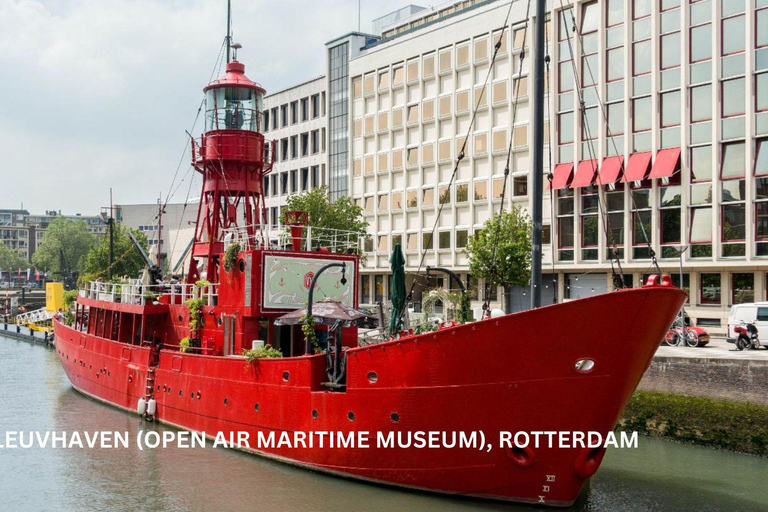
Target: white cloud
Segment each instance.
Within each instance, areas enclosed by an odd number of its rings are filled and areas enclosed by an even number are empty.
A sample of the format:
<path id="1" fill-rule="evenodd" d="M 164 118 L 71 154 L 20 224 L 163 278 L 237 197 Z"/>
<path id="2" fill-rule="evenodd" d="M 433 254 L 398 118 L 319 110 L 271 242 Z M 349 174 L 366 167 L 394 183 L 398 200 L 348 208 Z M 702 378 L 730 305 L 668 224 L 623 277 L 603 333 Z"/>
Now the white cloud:
<path id="1" fill-rule="evenodd" d="M 5 150 L 0 165 L 0 207 L 16 207 L 22 199 L 29 210 L 60 209 L 69 212 L 94 213 L 104 204 L 111 186 L 120 202 L 153 202 L 161 191 L 166 195 L 185 141 L 184 131 L 190 128 L 224 35 L 227 3 L 223 0 L 72 0 L 68 1 L 0 0 L 0 93 L 4 99 L 0 114 L 0 143 Z M 234 39 L 243 45 L 239 57 L 246 65 L 246 73 L 269 90 L 277 90 L 325 72 L 324 42 L 357 28 L 357 2 L 353 0 L 332 1 L 278 0 L 233 0 Z M 400 7 L 381 0 L 368 0 L 363 7 L 364 31 L 372 18 Z M 174 199 L 184 200 L 186 185 Z"/>

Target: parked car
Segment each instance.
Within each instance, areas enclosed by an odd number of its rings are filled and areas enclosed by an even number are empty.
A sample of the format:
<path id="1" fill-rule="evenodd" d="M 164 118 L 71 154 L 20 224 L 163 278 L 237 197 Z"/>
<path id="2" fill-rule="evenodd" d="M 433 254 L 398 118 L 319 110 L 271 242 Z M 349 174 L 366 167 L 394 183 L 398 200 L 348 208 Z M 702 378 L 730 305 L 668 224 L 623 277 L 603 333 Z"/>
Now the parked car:
<path id="1" fill-rule="evenodd" d="M 735 329 L 737 327 L 744 327 L 751 323 L 757 330 L 757 335 L 761 346 L 768 348 L 768 302 L 736 304 L 731 307 L 728 318 L 726 338 L 729 343 L 736 343 L 739 336 Z"/>
<path id="2" fill-rule="evenodd" d="M 710 340 L 710 335 L 705 329 L 691 325 L 690 317 L 685 314 L 685 345 L 693 347 L 701 347 L 707 345 Z M 670 329 L 662 340 L 662 344 L 670 346 L 679 346 L 684 338 L 682 324 L 679 315 Z"/>

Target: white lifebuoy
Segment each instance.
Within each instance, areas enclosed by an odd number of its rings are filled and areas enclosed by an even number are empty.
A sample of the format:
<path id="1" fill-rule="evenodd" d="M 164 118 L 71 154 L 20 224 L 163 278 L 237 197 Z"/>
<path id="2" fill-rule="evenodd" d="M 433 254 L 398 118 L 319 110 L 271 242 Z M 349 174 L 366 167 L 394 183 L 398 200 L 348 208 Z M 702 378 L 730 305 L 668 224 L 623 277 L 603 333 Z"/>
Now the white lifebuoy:
<path id="1" fill-rule="evenodd" d="M 146 406 L 147 404 L 144 398 L 143 397 L 138 400 L 137 409 L 137 413 L 140 415 L 144 415 L 144 414 L 146 410 Z"/>
<path id="2" fill-rule="evenodd" d="M 147 414 L 150 416 L 154 416 L 156 412 L 156 403 L 155 399 L 151 399 L 148 401 L 147 408 Z"/>

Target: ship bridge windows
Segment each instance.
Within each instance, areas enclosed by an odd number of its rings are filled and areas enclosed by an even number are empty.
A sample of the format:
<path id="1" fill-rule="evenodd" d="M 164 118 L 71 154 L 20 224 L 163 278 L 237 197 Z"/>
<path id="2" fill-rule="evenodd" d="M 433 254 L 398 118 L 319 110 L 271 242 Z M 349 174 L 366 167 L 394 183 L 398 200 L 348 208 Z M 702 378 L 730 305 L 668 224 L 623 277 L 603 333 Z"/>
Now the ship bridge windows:
<path id="1" fill-rule="evenodd" d="M 260 132 L 260 114 L 263 102 L 263 96 L 261 92 L 243 87 L 220 87 L 206 91 L 206 131 L 227 129 L 234 130 L 242 130 Z"/>

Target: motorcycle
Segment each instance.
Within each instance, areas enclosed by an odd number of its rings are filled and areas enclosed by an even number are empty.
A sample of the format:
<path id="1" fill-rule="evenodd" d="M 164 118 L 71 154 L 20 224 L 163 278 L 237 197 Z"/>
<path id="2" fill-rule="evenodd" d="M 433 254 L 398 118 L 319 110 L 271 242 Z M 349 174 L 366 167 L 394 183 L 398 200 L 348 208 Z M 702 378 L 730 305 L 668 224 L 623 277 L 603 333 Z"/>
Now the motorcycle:
<path id="1" fill-rule="evenodd" d="M 735 346 L 737 350 L 745 350 L 757 349 L 761 346 L 758 337 L 758 331 L 754 324 L 748 323 L 740 325 L 734 327 L 734 330 L 738 337 L 735 342 Z"/>

